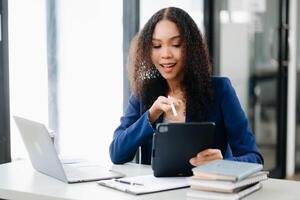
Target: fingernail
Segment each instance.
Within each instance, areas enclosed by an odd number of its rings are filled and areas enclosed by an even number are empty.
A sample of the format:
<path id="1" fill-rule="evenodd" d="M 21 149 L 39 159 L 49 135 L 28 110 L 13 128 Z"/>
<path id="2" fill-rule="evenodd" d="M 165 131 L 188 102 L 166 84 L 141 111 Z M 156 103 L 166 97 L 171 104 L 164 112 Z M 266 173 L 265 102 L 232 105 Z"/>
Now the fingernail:
<path id="1" fill-rule="evenodd" d="M 193 158 L 188 161 L 192 164 L 194 163 L 194 158 Z"/>

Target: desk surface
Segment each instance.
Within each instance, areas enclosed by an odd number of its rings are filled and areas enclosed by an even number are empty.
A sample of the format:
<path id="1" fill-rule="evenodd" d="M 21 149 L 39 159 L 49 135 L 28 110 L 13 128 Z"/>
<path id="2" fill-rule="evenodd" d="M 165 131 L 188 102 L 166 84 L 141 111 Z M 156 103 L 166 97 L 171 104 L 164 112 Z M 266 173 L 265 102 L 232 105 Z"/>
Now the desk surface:
<path id="1" fill-rule="evenodd" d="M 0 198 L 21 200 L 60 199 L 100 199 L 105 197 L 111 200 L 128 200 L 135 199 L 150 200 L 167 199 L 178 200 L 187 199 L 186 195 L 187 189 L 181 189 L 144 195 L 136 196 L 111 189 L 105 187 L 99 186 L 94 182 L 70 184 L 67 184 L 60 181 L 37 172 L 32 168 L 31 164 L 26 161 L 18 161 L 16 162 L 0 165 Z M 263 182 L 263 188 L 256 192 L 245 198 L 249 200 L 254 199 L 262 199 L 267 200 L 282 199 L 286 200 L 299 199 L 300 195 L 300 182 L 275 179 L 269 179 Z M 151 174 L 152 172 L 150 166 L 129 163 L 124 165 L 113 165 L 112 169 L 122 172 L 130 176 Z"/>

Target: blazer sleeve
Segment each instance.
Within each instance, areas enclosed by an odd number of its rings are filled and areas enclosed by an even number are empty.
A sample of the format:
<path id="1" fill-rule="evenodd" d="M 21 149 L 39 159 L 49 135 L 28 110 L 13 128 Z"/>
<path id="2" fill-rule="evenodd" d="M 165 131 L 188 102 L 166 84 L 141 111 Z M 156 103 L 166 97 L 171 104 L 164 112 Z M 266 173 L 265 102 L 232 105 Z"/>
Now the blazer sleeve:
<path id="1" fill-rule="evenodd" d="M 122 164 L 130 161 L 133 159 L 138 148 L 140 146 L 146 141 L 152 137 L 154 130 L 149 120 L 149 110 L 141 114 L 140 107 L 140 103 L 137 98 L 132 94 L 129 99 L 129 103 L 124 116 L 122 116 L 120 120 L 120 124 L 115 131 L 113 136 L 113 140 L 110 145 L 109 152 L 110 150 L 110 158 L 114 164 Z"/>
<path id="2" fill-rule="evenodd" d="M 259 163 L 263 163 L 263 158 L 259 152 L 256 143 L 254 135 L 250 129 L 248 120 L 241 106 L 237 96 L 234 89 L 231 84 L 229 79 L 225 78 L 223 90 L 223 96 L 221 105 L 224 119 L 224 124 L 226 129 L 227 137 L 230 148 L 232 152 L 232 157 L 227 158 L 225 159 L 247 162 Z"/>

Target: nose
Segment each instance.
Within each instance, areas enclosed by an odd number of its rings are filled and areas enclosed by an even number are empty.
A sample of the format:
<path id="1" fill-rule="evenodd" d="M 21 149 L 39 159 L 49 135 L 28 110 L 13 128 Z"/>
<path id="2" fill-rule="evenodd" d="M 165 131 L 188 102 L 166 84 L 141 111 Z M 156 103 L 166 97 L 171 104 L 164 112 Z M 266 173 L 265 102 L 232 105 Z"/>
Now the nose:
<path id="1" fill-rule="evenodd" d="M 163 47 L 161 53 L 161 57 L 166 59 L 167 58 L 173 57 L 172 56 L 172 54 L 169 48 L 167 47 Z"/>

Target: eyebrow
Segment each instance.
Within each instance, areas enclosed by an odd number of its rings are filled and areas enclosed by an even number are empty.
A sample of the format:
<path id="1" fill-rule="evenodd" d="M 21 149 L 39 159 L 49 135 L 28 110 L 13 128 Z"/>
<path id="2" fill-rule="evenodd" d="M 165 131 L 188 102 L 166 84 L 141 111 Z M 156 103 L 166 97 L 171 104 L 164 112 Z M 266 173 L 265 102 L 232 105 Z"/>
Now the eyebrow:
<path id="1" fill-rule="evenodd" d="M 177 36 L 174 36 L 168 39 L 173 40 L 179 38 L 181 38 L 181 36 L 179 35 L 175 35 Z M 152 38 L 152 40 L 161 41 L 161 40 L 156 38 Z"/>

